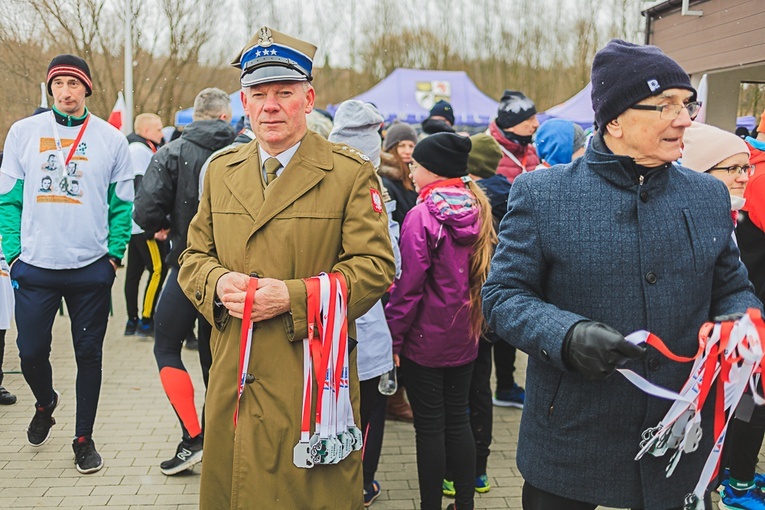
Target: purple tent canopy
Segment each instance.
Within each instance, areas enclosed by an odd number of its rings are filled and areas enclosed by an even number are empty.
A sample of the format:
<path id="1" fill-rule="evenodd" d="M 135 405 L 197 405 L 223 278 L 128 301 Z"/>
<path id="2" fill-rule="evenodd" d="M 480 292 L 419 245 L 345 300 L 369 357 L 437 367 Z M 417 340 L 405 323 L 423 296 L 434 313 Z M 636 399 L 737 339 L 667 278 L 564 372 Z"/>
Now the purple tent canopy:
<path id="1" fill-rule="evenodd" d="M 577 123 L 586 129 L 592 127 L 594 122 L 594 112 L 592 107 L 591 94 L 592 86 L 589 82 L 585 88 L 566 101 L 549 109 L 542 113 L 538 114 L 538 119 L 540 123 L 550 119 L 555 118 L 572 121 Z M 745 127 L 751 131 L 755 127 L 756 119 L 751 116 L 737 117 L 737 127 Z"/>
<path id="2" fill-rule="evenodd" d="M 538 114 L 538 120 L 541 123 L 552 118 L 567 120 L 577 123 L 585 129 L 591 128 L 594 122 L 594 113 L 591 100 L 591 83 L 588 83 L 586 87 L 566 101 L 558 105 L 554 106 L 542 113 Z"/>
<path id="3" fill-rule="evenodd" d="M 444 99 L 451 103 L 454 110 L 456 125 L 471 126 L 488 125 L 497 113 L 498 103 L 479 90 L 465 72 L 408 69 L 400 68 L 395 70 L 386 78 L 369 90 L 352 99 L 373 103 L 378 109 L 387 122 L 397 119 L 412 124 L 416 124 L 427 118 L 430 109 L 438 100 Z M 327 109 L 333 114 L 338 105 L 329 105 Z"/>

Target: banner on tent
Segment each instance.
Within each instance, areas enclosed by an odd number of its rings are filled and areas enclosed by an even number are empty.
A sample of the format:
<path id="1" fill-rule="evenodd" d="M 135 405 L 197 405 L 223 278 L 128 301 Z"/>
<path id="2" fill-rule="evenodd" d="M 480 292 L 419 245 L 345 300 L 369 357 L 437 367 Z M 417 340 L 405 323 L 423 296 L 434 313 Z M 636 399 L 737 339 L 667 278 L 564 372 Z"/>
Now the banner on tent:
<path id="1" fill-rule="evenodd" d="M 451 83 L 448 81 L 418 81 L 416 85 L 415 97 L 418 104 L 423 108 L 429 110 L 440 100 L 451 101 Z"/>

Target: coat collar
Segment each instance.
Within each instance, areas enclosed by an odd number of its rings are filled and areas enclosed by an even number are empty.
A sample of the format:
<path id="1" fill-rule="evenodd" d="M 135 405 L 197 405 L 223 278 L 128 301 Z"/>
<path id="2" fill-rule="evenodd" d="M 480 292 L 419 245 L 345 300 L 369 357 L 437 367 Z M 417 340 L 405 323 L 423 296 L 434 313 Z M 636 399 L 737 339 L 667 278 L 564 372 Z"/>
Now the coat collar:
<path id="1" fill-rule="evenodd" d="M 587 166 L 604 179 L 621 188 L 631 188 L 640 184 L 641 169 L 630 156 L 613 154 L 606 145 L 601 134 L 597 132 L 593 137 L 582 159 L 586 162 Z M 672 167 L 671 162 L 657 167 L 649 169 L 644 174 L 644 186 L 657 187 L 666 187 L 669 177 L 669 171 Z"/>
<path id="2" fill-rule="evenodd" d="M 326 171 L 331 171 L 333 167 L 332 145 L 311 130 L 304 137 L 298 150 L 280 176 L 270 186 L 267 194 L 264 193 L 260 171 L 261 165 L 257 142 L 248 144 L 228 161 L 223 181 L 232 194 L 255 220 L 254 232 L 259 229 L 322 180 Z"/>

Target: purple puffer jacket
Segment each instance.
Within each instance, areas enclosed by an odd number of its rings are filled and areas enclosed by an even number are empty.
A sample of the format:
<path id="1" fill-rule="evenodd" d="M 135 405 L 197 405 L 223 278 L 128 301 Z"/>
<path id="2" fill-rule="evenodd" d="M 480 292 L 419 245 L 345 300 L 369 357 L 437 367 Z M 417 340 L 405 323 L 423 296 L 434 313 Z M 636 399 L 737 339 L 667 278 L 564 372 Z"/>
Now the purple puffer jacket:
<path id="1" fill-rule="evenodd" d="M 434 368 L 459 366 L 473 361 L 477 355 L 477 338 L 470 333 L 468 302 L 470 259 L 473 252 L 473 245 L 479 234 L 481 221 L 478 206 L 474 196 L 468 189 L 460 187 L 436 187 L 422 203 L 418 203 L 406 216 L 401 230 L 400 245 L 402 261 L 402 273 L 394 283 L 386 310 L 387 321 L 393 338 L 393 351 L 423 366 Z"/>

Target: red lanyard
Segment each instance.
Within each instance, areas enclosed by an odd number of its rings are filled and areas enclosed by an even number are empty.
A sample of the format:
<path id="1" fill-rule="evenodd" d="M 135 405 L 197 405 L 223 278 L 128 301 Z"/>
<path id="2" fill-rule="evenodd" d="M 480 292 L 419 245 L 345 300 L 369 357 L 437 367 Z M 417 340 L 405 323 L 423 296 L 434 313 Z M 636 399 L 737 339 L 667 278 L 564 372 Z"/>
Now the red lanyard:
<path id="1" fill-rule="evenodd" d="M 58 130 L 55 118 L 55 113 L 51 110 L 51 120 L 56 147 L 59 155 L 59 159 L 63 159 L 63 173 L 66 174 L 66 168 L 72 159 L 80 143 L 89 122 L 90 114 L 87 115 L 73 143 L 70 148 L 68 155 L 64 159 L 63 152 L 63 147 Z"/>
<path id="2" fill-rule="evenodd" d="M 239 404 L 244 388 L 246 380 L 252 341 L 253 322 L 250 319 L 256 290 L 258 286 L 258 279 L 255 277 L 250 277 L 246 294 L 243 313 L 240 341 L 239 368 L 239 376 L 237 401 L 234 416 L 234 427 L 236 428 L 238 421 Z"/>

